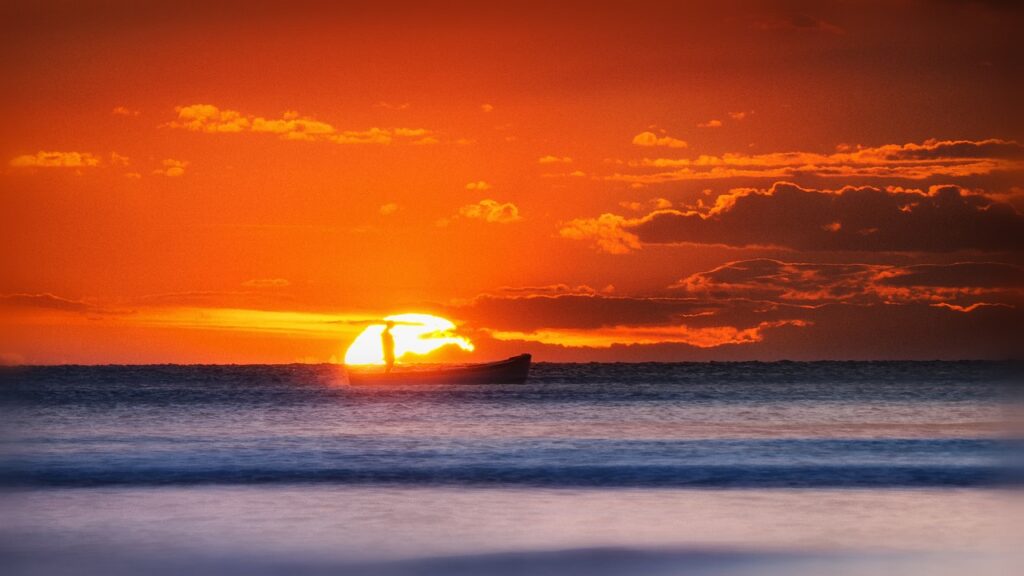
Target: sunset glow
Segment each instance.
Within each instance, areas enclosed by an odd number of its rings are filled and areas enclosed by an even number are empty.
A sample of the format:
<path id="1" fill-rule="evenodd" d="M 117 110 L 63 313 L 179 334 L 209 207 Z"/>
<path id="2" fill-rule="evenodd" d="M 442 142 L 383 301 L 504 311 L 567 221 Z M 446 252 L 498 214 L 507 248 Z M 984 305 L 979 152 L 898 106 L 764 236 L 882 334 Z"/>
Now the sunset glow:
<path id="1" fill-rule="evenodd" d="M 899 1 L 882 3 L 698 2 L 545 3 L 411 2 L 251 2 L 245 10 L 205 4 L 198 19 L 175 2 L 16 2 L 0 11 L 8 90 L 0 98 L 6 117 L 0 151 L 0 359 L 3 363 L 330 362 L 358 338 L 351 360 L 378 364 L 373 324 L 394 311 L 414 310 L 450 320 L 472 338 L 476 362 L 530 352 L 538 362 L 932 358 L 1003 358 L 1015 355 L 1024 314 L 1024 133 L 1013 121 L 1024 75 L 1016 58 L 1021 10 L 1012 3 Z M 460 341 L 441 346 L 409 328 L 404 353 L 440 361 L 460 361 Z"/>
<path id="2" fill-rule="evenodd" d="M 443 318 L 427 314 L 407 313 L 389 316 L 383 320 L 396 323 L 390 331 L 394 339 L 396 360 L 400 361 L 409 355 L 423 357 L 445 346 L 455 346 L 469 352 L 474 350 L 473 344 L 467 339 L 455 333 L 455 324 Z M 382 323 L 368 326 L 351 344 L 345 353 L 345 365 L 384 365 L 384 357 L 380 338 L 386 325 Z"/>

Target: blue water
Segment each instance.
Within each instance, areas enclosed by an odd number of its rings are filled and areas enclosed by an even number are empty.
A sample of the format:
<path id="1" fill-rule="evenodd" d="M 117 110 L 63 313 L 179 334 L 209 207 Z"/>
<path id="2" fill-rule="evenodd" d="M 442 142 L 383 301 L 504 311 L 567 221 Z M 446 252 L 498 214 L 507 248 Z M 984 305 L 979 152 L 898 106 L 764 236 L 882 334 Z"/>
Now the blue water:
<path id="1" fill-rule="evenodd" d="M 0 558 L 19 573 L 149 572 L 175 558 L 203 558 L 172 571 L 255 573 L 285 564 L 291 572 L 424 573 L 675 573 L 680 566 L 699 573 L 794 573 L 826 565 L 866 574 L 898 556 L 902 571 L 934 572 L 935 566 L 981 568 L 1007 498 L 1021 486 L 1013 430 L 1014 366 L 996 363 L 820 363 L 622 364 L 536 365 L 526 385 L 350 387 L 336 365 L 28 367 L 6 372 L 0 394 L 0 488 L 13 513 L 0 532 Z"/>

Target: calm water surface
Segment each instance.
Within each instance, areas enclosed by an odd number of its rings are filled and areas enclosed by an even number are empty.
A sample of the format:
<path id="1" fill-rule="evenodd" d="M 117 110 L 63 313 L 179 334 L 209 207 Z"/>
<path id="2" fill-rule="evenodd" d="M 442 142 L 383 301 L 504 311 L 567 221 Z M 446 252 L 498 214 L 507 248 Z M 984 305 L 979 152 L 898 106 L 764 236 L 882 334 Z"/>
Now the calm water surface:
<path id="1" fill-rule="evenodd" d="M 612 574 L 789 574 L 843 573 L 998 574 L 1012 565 L 1019 546 L 1010 525 L 1019 504 L 1016 442 L 1010 437 L 1013 366 L 987 363 L 730 363 L 724 364 L 538 365 L 526 386 L 353 388 L 334 366 L 182 366 L 25 368 L 4 375 L 0 474 L 5 520 L 0 527 L 0 558 L 10 573 L 101 573 Z"/>

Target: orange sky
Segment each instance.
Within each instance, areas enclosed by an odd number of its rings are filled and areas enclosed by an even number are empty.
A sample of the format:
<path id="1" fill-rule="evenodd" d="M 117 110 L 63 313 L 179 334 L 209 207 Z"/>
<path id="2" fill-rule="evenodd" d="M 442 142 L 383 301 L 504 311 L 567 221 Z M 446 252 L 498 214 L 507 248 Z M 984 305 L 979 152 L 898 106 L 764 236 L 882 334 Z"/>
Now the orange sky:
<path id="1" fill-rule="evenodd" d="M 367 323 L 394 312 L 429 312 L 453 319 L 478 347 L 471 358 L 489 359 L 529 350 L 544 361 L 874 358 L 1001 358 L 1018 347 L 1024 265 L 1024 158 L 1019 121 L 1021 10 L 1001 2 L 924 2 L 742 2 L 507 3 L 502 8 L 455 2 L 246 3 L 12 2 L 0 8 L 5 83 L 0 166 L 0 359 L 18 363 L 199 362 L 321 362 L 337 357 Z M 453 350 L 438 359 L 467 358 Z"/>

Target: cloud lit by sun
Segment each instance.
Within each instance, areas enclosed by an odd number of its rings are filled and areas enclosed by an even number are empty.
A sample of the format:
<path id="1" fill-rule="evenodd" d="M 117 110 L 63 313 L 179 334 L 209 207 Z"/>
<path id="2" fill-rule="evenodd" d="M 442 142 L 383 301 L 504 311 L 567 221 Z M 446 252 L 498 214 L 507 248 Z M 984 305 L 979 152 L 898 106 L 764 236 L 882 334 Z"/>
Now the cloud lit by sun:
<path id="1" fill-rule="evenodd" d="M 384 320 L 396 323 L 391 330 L 395 345 L 395 356 L 399 361 L 408 354 L 423 356 L 449 345 L 457 346 L 466 351 L 474 351 L 474 345 L 466 338 L 455 334 L 456 325 L 448 320 L 434 315 L 413 313 L 388 316 Z M 345 355 L 345 363 L 349 365 L 384 365 L 384 359 L 381 338 L 385 324 L 374 324 L 367 327 L 350 345 Z"/>

